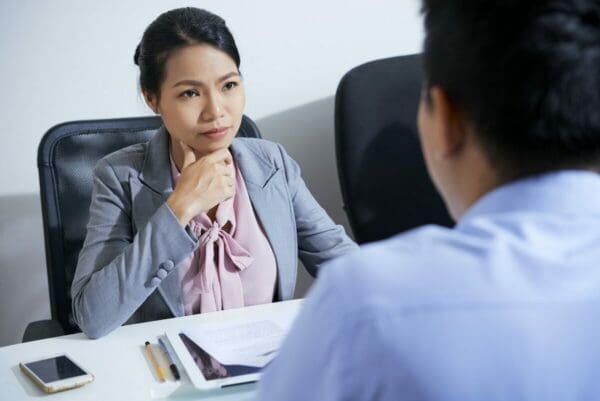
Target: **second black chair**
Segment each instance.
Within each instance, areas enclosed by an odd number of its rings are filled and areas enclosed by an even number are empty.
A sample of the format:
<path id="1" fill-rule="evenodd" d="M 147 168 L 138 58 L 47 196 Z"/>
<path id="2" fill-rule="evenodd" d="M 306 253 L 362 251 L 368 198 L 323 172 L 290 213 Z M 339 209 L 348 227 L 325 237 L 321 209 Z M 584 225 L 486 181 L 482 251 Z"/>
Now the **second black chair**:
<path id="1" fill-rule="evenodd" d="M 355 239 L 360 243 L 376 241 L 418 226 L 432 223 L 451 226 L 452 222 L 427 173 L 420 147 L 416 125 L 416 120 L 421 88 L 421 55 L 410 55 L 373 61 L 354 68 L 343 77 L 336 92 L 335 125 L 337 164 L 344 204 Z"/>

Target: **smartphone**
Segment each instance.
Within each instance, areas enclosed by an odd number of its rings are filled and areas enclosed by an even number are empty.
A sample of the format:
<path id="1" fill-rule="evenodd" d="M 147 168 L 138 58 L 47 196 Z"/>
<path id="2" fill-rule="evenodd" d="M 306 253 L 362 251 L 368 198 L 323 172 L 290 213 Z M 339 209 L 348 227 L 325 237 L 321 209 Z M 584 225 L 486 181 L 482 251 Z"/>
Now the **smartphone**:
<path id="1" fill-rule="evenodd" d="M 53 393 L 70 389 L 82 386 L 94 380 L 94 376 L 72 360 L 68 355 L 64 354 L 43 359 L 24 363 L 20 363 L 21 370 L 28 376 L 44 391 L 48 393 Z"/>

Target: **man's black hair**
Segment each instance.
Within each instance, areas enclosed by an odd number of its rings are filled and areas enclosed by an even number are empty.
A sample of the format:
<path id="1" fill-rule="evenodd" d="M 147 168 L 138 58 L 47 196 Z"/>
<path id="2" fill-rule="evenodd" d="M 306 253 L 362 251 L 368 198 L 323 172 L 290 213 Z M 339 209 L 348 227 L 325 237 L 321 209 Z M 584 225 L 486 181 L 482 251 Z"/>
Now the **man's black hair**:
<path id="1" fill-rule="evenodd" d="M 485 152 L 494 167 L 514 176 L 520 176 L 567 168 L 600 168 L 600 0 L 423 0 L 423 12 L 425 20 L 424 69 L 426 88 L 440 86 L 472 124 Z"/>

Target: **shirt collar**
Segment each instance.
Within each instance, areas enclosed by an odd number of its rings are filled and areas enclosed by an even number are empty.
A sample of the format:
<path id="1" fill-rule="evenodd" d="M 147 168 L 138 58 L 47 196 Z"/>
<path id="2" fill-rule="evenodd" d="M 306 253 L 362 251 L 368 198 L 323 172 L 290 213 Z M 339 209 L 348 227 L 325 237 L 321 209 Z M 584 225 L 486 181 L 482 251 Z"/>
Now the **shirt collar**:
<path id="1" fill-rule="evenodd" d="M 587 214 L 600 215 L 600 174 L 588 171 L 568 170 L 543 174 L 514 181 L 499 187 L 486 194 L 475 203 L 459 221 L 459 225 L 479 216 L 483 215 L 510 212 L 537 212 L 542 213 L 547 212 L 569 214 Z"/>

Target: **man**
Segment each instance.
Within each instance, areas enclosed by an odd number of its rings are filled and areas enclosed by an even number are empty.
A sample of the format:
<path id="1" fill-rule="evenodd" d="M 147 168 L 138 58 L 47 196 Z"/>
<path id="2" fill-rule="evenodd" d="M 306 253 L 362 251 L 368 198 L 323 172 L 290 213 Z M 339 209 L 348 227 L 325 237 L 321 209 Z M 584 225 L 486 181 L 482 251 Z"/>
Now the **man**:
<path id="1" fill-rule="evenodd" d="M 278 357 L 265 371 L 259 390 L 260 400 L 541 400 L 600 399 L 600 382 L 596 374 L 600 365 L 600 341 L 596 339 L 600 326 L 600 65 L 600 2 L 593 0 L 463 0 L 423 0 L 425 26 L 424 63 L 425 82 L 418 119 L 421 140 L 428 170 L 457 224 L 454 229 L 427 226 L 363 248 L 324 267 Z"/>

